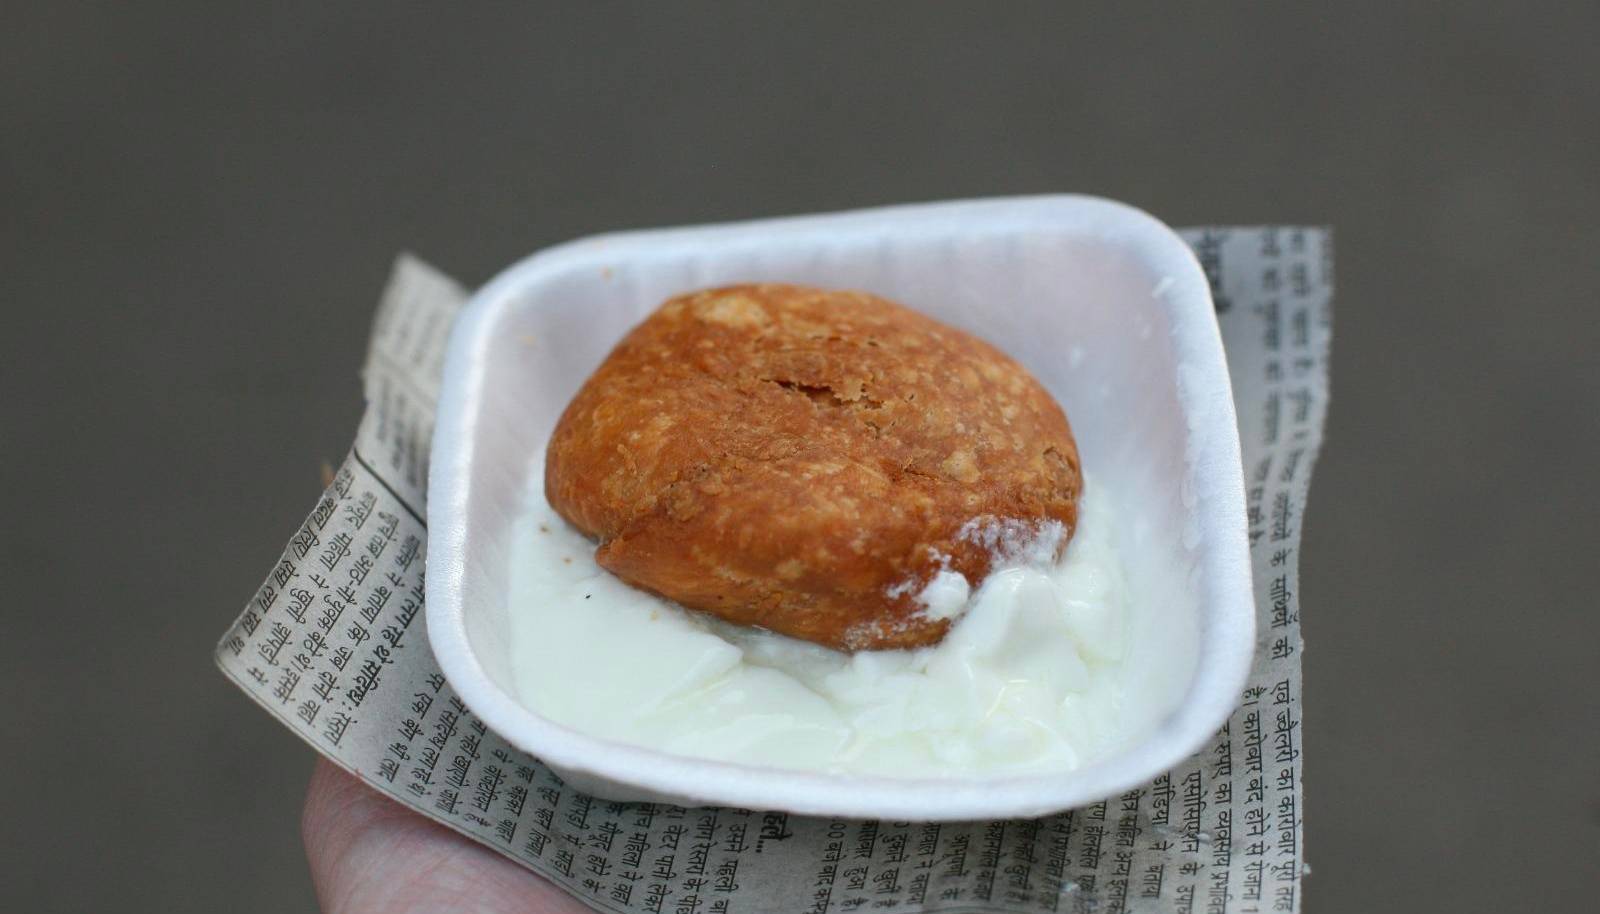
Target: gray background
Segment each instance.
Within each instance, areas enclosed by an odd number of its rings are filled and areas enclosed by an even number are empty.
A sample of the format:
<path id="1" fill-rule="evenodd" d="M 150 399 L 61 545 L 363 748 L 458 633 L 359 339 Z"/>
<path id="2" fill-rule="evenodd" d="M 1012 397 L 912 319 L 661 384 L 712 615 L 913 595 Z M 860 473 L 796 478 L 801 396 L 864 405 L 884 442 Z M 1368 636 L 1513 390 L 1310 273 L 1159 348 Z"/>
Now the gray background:
<path id="1" fill-rule="evenodd" d="M 537 247 L 601 230 L 976 195 L 1073 190 L 1126 199 L 1173 223 L 1320 222 L 1339 231 L 1334 408 L 1306 531 L 1308 911 L 1592 911 L 1600 881 L 1600 631 L 1594 604 L 1600 257 L 1600 84 L 1592 59 L 1600 5 L 1333 5 L 1312 16 L 1217 5 L 1070 16 L 1031 6 L 859 5 L 641 8 L 513 4 L 507 18 L 461 10 L 420 17 L 377 6 L 170 3 L 5 3 L 0 39 L 0 347 L 6 622 L 0 652 L 7 740 L 0 805 L 0 909 L 282 912 L 313 906 L 297 839 L 298 804 L 312 755 L 214 673 L 209 652 L 316 497 L 320 465 L 344 454 L 360 409 L 356 370 L 371 311 L 394 253 L 411 248 L 473 285 Z"/>

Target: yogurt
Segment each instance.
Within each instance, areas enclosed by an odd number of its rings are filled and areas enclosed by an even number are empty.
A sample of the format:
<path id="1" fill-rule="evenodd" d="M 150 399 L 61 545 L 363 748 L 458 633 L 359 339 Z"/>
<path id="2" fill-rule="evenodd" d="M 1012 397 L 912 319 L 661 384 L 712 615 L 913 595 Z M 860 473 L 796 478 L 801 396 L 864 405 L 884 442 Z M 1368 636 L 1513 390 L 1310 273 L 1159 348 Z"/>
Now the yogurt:
<path id="1" fill-rule="evenodd" d="M 1038 543 L 1017 542 L 1016 531 L 974 531 L 995 538 L 999 563 L 983 582 L 970 582 L 952 570 L 938 573 L 917 595 L 926 613 L 957 620 L 941 644 L 922 649 L 846 654 L 770 632 L 725 623 L 629 586 L 594 563 L 595 545 L 550 509 L 537 479 L 514 530 L 510 573 L 511 665 L 521 702 L 544 717 L 595 736 L 685 756 L 784 768 L 911 778 L 1067 771 L 1096 758 L 1124 737 L 1121 678 L 1128 597 L 1114 536 L 1115 511 L 1104 493 L 1086 479 L 1076 532 L 1059 562 L 1044 530 Z"/>

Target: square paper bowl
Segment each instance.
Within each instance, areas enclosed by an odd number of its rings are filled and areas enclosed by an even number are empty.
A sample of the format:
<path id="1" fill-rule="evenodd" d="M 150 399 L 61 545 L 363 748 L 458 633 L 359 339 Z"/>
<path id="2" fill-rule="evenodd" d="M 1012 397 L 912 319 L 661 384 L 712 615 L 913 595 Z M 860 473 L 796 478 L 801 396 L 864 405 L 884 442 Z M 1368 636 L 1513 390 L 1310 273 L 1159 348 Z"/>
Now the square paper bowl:
<path id="1" fill-rule="evenodd" d="M 459 320 L 450 343 L 434 440 L 428 506 L 427 627 L 438 662 L 460 698 L 500 735 L 543 761 L 577 787 L 605 797 L 923 821 L 1036 816 L 1097 801 L 1149 780 L 1198 750 L 1234 708 L 1250 663 L 1255 627 L 1238 436 L 1227 370 L 1207 283 L 1187 245 L 1157 219 L 1122 204 L 1078 195 L 914 205 L 836 214 L 607 235 L 548 249 L 511 267 L 479 292 Z M 749 281 L 780 281 L 871 290 L 980 335 L 1025 364 L 1063 404 L 1073 426 L 1090 483 L 1112 491 L 1121 514 L 1117 534 L 1133 599 L 1122 673 L 1129 738 L 1069 774 L 979 778 L 902 779 L 800 772 L 688 758 L 595 738 L 543 718 L 515 698 L 508 647 L 509 534 L 538 455 L 567 401 L 623 334 L 669 296 L 703 287 Z M 605 662 L 605 643 L 570 645 Z"/>

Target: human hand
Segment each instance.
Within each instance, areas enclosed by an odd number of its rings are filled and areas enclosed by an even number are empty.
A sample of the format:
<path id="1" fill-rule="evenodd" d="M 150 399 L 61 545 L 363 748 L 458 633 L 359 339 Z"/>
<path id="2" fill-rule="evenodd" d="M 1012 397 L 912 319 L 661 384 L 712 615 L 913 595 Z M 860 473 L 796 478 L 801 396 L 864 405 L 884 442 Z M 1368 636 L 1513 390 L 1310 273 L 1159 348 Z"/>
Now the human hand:
<path id="1" fill-rule="evenodd" d="M 550 882 L 509 859 L 385 797 L 326 760 L 319 757 L 309 785 L 302 818 L 302 835 L 318 900 L 325 914 L 455 914 L 592 914 L 592 910 Z"/>

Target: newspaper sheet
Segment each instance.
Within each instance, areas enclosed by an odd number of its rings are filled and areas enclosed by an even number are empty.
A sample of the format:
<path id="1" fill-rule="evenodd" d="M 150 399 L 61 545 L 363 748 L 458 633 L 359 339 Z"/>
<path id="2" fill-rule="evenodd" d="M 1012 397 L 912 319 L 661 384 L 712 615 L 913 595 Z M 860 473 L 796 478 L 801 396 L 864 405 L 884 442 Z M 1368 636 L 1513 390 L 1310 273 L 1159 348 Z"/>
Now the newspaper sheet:
<path id="1" fill-rule="evenodd" d="M 955 823 L 831 820 L 760 810 L 615 803 L 574 791 L 533 758 L 490 732 L 449 688 L 430 651 L 423 610 L 427 462 L 444 345 L 467 291 L 418 259 L 401 256 L 377 313 L 363 375 L 368 407 L 345 462 L 217 649 L 216 662 L 231 680 L 316 750 L 396 800 L 524 864 L 601 911 L 754 914 L 762 912 L 1172 912 L 1218 914 L 1298 911 L 1303 871 L 1301 653 L 1298 554 L 1307 490 L 1327 408 L 1332 266 L 1331 239 L 1325 230 L 1289 226 L 1184 230 L 1210 280 L 1231 370 L 1242 440 L 1259 628 L 1254 670 L 1234 715 L 1202 752 L 1148 784 L 1097 804 L 1040 819 Z"/>

